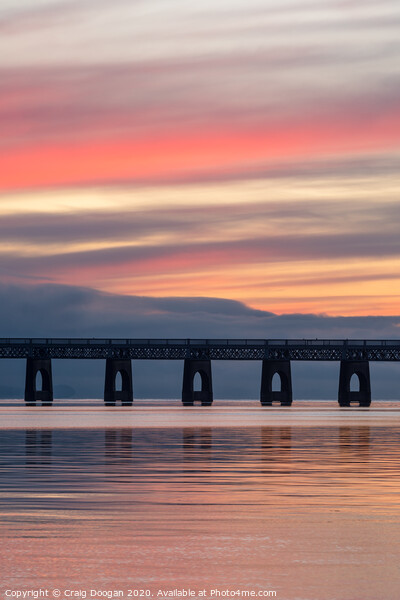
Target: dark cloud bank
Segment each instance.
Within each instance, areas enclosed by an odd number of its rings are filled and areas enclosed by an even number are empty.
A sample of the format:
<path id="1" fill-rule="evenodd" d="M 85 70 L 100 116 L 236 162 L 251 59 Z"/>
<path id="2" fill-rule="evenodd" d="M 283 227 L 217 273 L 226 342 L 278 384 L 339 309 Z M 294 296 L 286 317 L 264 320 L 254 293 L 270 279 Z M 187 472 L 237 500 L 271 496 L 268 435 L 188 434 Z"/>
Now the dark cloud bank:
<path id="1" fill-rule="evenodd" d="M 0 286 L 1 310 L 0 317 L 1 337 L 69 337 L 190 338 L 315 338 L 400 339 L 400 316 L 337 317 L 309 314 L 276 315 L 265 311 L 254 310 L 236 301 L 213 298 L 156 298 L 112 295 L 85 288 L 48 284 L 36 286 Z M 55 396 L 101 397 L 104 380 L 104 361 L 53 361 Z M 179 361 L 133 361 L 135 394 L 137 398 L 180 398 L 183 364 Z M 258 362 L 213 362 L 214 391 L 216 398 L 258 398 L 261 366 Z M 294 398 L 336 398 L 339 367 L 338 363 L 292 363 Z M 394 399 L 399 397 L 400 365 L 371 363 L 373 397 L 377 399 Z M 0 365 L 0 397 L 23 397 L 25 361 L 1 360 Z"/>

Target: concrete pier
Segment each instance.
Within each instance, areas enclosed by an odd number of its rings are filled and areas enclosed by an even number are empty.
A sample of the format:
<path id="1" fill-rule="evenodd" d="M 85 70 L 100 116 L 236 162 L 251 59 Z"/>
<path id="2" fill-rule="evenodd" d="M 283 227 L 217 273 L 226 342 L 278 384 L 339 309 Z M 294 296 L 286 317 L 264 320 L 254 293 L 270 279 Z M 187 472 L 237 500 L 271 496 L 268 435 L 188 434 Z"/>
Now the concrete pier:
<path id="1" fill-rule="evenodd" d="M 117 359 L 107 358 L 106 361 L 105 382 L 104 391 L 104 401 L 107 406 L 115 405 L 118 401 L 123 405 L 132 405 L 133 401 L 133 385 L 131 360 L 127 359 Z M 118 373 L 121 375 L 122 385 L 120 390 L 116 390 L 116 381 Z"/>
<path id="2" fill-rule="evenodd" d="M 262 365 L 261 386 L 260 401 L 263 406 L 272 406 L 274 402 L 278 403 L 282 406 L 290 406 L 292 403 L 292 391 L 291 368 L 290 361 L 286 360 L 263 360 Z M 273 379 L 275 374 L 279 375 L 280 383 L 280 390 L 273 391 Z"/>
<path id="3" fill-rule="evenodd" d="M 338 401 L 340 406 L 349 406 L 353 403 L 355 403 L 361 407 L 368 407 L 371 403 L 371 388 L 370 379 L 369 362 L 365 360 L 366 361 L 341 361 L 340 366 L 339 384 Z M 351 390 L 351 380 L 354 374 L 357 377 L 359 386 L 358 385 L 358 390 Z"/>
<path id="4" fill-rule="evenodd" d="M 197 402 L 204 406 L 210 406 L 213 401 L 212 376 L 211 369 L 211 360 L 184 359 L 184 368 L 182 392 L 182 403 L 186 406 L 192 405 Z M 194 388 L 194 379 L 197 372 L 200 376 L 201 380 L 201 390 L 195 391 Z"/>
<path id="5" fill-rule="evenodd" d="M 35 405 L 38 401 L 43 405 L 51 405 L 53 401 L 53 393 L 52 372 L 51 359 L 46 359 L 28 358 L 26 368 L 25 391 L 25 403 L 28 405 Z M 39 373 L 41 381 L 40 389 L 37 389 L 38 377 Z"/>

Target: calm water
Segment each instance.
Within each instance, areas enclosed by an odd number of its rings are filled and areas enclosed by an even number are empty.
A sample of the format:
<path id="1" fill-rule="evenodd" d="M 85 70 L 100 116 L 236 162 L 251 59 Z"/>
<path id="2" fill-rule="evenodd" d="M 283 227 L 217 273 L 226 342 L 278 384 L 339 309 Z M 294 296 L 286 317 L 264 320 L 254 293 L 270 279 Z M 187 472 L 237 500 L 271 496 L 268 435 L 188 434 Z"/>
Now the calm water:
<path id="1" fill-rule="evenodd" d="M 400 596 L 400 412 L 393 410 L 390 424 L 373 425 L 378 409 L 368 411 L 369 424 L 353 424 L 357 412 L 343 414 L 341 425 L 306 425 L 300 409 L 291 408 L 290 425 L 268 423 L 271 414 L 255 407 L 247 410 L 257 411 L 259 425 L 246 426 L 247 409 L 241 405 L 242 426 L 197 426 L 194 412 L 191 426 L 178 427 L 124 427 L 104 428 L 97 420 L 92 428 L 46 428 L 46 416 L 43 427 L 0 430 L 1 525 L 0 544 L 1 598 L 7 598 L 6 590 L 50 590 L 76 590 L 113 590 L 122 590 L 126 599 L 129 590 L 146 590 L 156 598 L 159 590 L 206 590 L 206 598 L 211 597 L 211 590 L 275 591 L 280 600 L 397 600 Z M 25 423 L 27 409 L 21 408 L 18 418 Z M 324 409 L 308 409 L 311 416 Z M 296 426 L 297 414 L 303 425 Z M 277 409 L 276 415 L 288 409 Z"/>

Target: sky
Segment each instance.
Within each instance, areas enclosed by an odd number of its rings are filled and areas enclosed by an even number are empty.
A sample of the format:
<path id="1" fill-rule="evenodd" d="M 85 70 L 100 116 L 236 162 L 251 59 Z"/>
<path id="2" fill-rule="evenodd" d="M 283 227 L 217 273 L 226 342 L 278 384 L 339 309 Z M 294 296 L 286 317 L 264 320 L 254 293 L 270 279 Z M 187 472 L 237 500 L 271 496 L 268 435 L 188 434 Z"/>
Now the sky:
<path id="1" fill-rule="evenodd" d="M 93 289 L 110 294 L 154 298 L 217 298 L 240 302 L 252 309 L 283 314 L 322 314 L 330 316 L 389 316 L 399 314 L 400 278 L 399 194 L 400 190 L 400 4 L 394 0 L 223 0 L 198 3 L 176 0 L 0 0 L 0 281 L 7 286 L 39 286 L 47 284 Z"/>

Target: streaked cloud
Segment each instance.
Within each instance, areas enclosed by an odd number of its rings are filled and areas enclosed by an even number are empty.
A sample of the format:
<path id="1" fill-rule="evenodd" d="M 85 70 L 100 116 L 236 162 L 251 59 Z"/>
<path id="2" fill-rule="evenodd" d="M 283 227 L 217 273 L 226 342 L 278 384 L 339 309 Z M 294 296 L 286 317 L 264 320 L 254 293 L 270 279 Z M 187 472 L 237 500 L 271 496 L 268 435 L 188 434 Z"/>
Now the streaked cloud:
<path id="1" fill-rule="evenodd" d="M 332 177 L 309 175 L 288 178 L 184 185 L 175 187 L 138 188 L 92 190 L 48 191 L 44 195 L 16 194 L 4 197 L 0 227 L 2 250 L 0 257 L 2 278 L 7 281 L 26 279 L 84 284 L 107 291 L 160 296 L 167 295 L 209 295 L 235 298 L 259 308 L 281 312 L 305 311 L 326 312 L 333 314 L 369 314 L 373 305 L 376 314 L 394 314 L 400 293 L 399 261 L 400 251 L 397 223 L 399 215 L 398 198 L 400 179 L 390 171 L 367 176 L 362 168 L 358 177 Z"/>
<path id="2" fill-rule="evenodd" d="M 301 0 L 224 0 L 197 4 L 179 0 L 126 1 L 84 0 L 22 0 L 18 4 L 5 0 L 0 9 L 0 240 L 0 276 L 7 281 L 40 281 L 87 285 L 106 291 L 149 296 L 227 296 L 259 308 L 283 313 L 301 311 L 358 314 L 395 312 L 400 293 L 398 223 L 400 128 L 399 87 L 400 41 L 400 9 L 393 0 L 358 2 Z"/>

